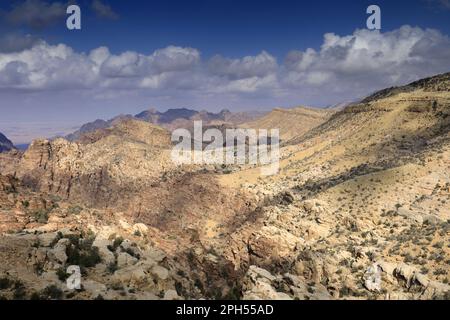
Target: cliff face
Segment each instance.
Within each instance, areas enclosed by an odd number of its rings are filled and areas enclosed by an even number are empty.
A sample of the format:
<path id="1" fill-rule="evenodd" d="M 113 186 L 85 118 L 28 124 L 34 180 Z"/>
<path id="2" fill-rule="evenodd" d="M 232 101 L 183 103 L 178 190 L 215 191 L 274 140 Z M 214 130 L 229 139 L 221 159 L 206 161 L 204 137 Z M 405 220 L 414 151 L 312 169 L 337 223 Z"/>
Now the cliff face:
<path id="1" fill-rule="evenodd" d="M 119 123 L 111 128 L 98 130 L 81 137 L 80 141 L 76 143 L 61 139 L 57 139 L 53 141 L 43 140 L 37 140 L 32 143 L 21 159 L 17 169 L 16 174 L 25 184 L 33 189 L 56 194 L 64 198 L 71 199 L 98 205 L 112 204 L 157 179 L 170 164 L 170 134 L 165 130 L 141 121 L 127 120 Z"/>

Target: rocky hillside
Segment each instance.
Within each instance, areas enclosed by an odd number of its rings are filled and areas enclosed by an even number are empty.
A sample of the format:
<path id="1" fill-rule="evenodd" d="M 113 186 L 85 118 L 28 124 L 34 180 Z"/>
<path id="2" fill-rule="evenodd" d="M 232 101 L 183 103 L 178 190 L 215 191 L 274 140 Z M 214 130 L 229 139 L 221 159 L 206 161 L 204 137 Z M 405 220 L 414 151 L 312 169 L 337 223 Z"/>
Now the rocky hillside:
<path id="1" fill-rule="evenodd" d="M 242 127 L 260 129 L 267 129 L 278 128 L 280 131 L 280 136 L 281 140 L 288 140 L 296 136 L 300 136 L 307 132 L 311 129 L 325 122 L 335 111 L 334 109 L 317 109 L 301 107 L 290 109 L 283 109 L 279 108 L 274 110 L 268 114 L 254 121 L 248 122 L 241 125 Z"/>
<path id="2" fill-rule="evenodd" d="M 236 239 L 247 238 L 248 249 L 237 243 L 233 251 L 249 252 L 249 263 L 270 271 L 269 275 L 259 277 L 261 282 L 254 281 L 250 291 L 252 296 L 264 297 L 262 283 L 269 279 L 273 290 L 298 298 L 290 275 L 300 276 L 320 298 L 327 293 L 336 298 L 353 299 L 414 299 L 449 298 L 450 256 L 448 244 L 450 240 L 449 224 L 450 212 L 450 90 L 445 76 L 431 80 L 432 86 L 416 86 L 414 90 L 372 99 L 368 102 L 350 106 L 302 136 L 290 139 L 282 150 L 281 175 L 268 178 L 261 178 L 254 168 L 223 176 L 221 180 L 224 185 L 254 192 L 257 199 L 275 197 L 276 201 L 263 208 L 264 217 L 259 220 L 261 230 L 255 231 L 257 223 L 253 222 L 242 229 Z M 430 83 L 429 79 L 416 83 Z"/>
<path id="3" fill-rule="evenodd" d="M 450 73 L 443 74 L 427 78 L 416 81 L 405 86 L 388 88 L 377 92 L 362 100 L 361 102 L 365 103 L 396 95 L 400 93 L 404 93 L 411 92 L 417 90 L 421 90 L 425 92 L 433 92 L 448 91 L 450 84 Z"/>
<path id="4" fill-rule="evenodd" d="M 222 188 L 211 173 L 187 168 L 175 168 L 169 158 L 171 148 L 169 131 L 142 121 L 128 120 L 83 136 L 79 142 L 69 142 L 63 139 L 34 141 L 30 148 L 13 163 L 3 164 L 12 159 L 0 158 L 1 175 L 0 206 L 0 240 L 5 249 L 0 254 L 0 279 L 3 284 L 0 290 L 1 297 L 11 299 L 57 299 L 61 298 L 90 299 L 171 299 L 213 297 L 218 298 L 238 298 L 242 271 L 236 271 L 231 262 L 214 253 L 214 249 L 209 242 L 211 237 L 220 234 L 214 229 L 219 223 L 223 234 L 230 233 L 236 223 L 247 219 L 257 205 L 248 202 L 244 194 Z M 65 286 L 66 268 L 74 264 L 83 267 L 83 291 L 71 291 Z M 9 284 L 20 284 L 20 292 L 15 286 Z"/>
<path id="5" fill-rule="evenodd" d="M 85 203 L 110 204 L 121 202 L 127 197 L 133 195 L 132 191 L 155 182 L 167 170 L 173 166 L 170 160 L 171 141 L 169 132 L 145 122 L 130 119 L 121 121 L 109 128 L 99 130 L 82 135 L 78 142 L 70 142 L 63 139 L 34 141 L 20 159 L 18 166 L 11 174 L 15 174 L 23 183 L 34 190 L 38 190 L 55 194 L 63 198 L 74 199 Z"/>
<path id="6" fill-rule="evenodd" d="M 333 299 L 450 299 L 450 96 L 446 79 L 438 78 L 421 82 L 433 85 L 414 85 L 414 89 L 375 97 L 336 112 L 306 109 L 278 110 L 252 124 L 267 128 L 280 128 L 284 140 L 279 175 L 266 177 L 260 175 L 260 168 L 236 166 L 229 170 L 213 166 L 175 166 L 170 159 L 170 131 L 147 121 L 128 119 L 83 135 L 75 142 L 59 139 L 52 141 L 35 141 L 25 153 L 5 153 L 0 156 L 0 267 L 0 297 L 10 299 Z M 69 264 L 82 267 L 82 290 L 69 290 L 65 284 Z"/>
<path id="7" fill-rule="evenodd" d="M 0 152 L 9 151 L 15 148 L 13 144 L 6 136 L 1 133 L 0 134 Z"/>

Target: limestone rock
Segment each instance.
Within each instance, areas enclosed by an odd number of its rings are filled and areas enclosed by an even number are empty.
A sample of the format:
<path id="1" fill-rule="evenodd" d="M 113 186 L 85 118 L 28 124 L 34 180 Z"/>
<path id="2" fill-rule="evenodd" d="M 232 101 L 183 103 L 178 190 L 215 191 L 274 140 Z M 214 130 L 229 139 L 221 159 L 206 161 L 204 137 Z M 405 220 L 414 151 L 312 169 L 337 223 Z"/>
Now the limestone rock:
<path id="1" fill-rule="evenodd" d="M 133 265 L 137 263 L 138 259 L 137 259 L 134 257 L 125 252 L 122 252 L 118 254 L 117 259 L 117 264 L 119 268 L 122 268 L 129 265 Z"/>
<path id="2" fill-rule="evenodd" d="M 111 245 L 111 241 L 100 238 L 97 236 L 92 245 L 92 247 L 97 248 L 100 256 L 105 264 L 107 265 L 111 264 L 115 262 L 115 257 L 108 247 L 109 246 Z"/>
<path id="3" fill-rule="evenodd" d="M 51 252 L 53 256 L 59 263 L 64 264 L 65 264 L 68 258 L 66 252 L 67 246 L 71 244 L 70 243 L 69 239 L 63 238 L 58 241 L 51 251 Z"/>
<path id="4" fill-rule="evenodd" d="M 165 280 L 167 279 L 169 275 L 169 271 L 165 268 L 161 266 L 157 265 L 153 267 L 151 271 L 153 275 L 154 275 L 161 280 Z"/>

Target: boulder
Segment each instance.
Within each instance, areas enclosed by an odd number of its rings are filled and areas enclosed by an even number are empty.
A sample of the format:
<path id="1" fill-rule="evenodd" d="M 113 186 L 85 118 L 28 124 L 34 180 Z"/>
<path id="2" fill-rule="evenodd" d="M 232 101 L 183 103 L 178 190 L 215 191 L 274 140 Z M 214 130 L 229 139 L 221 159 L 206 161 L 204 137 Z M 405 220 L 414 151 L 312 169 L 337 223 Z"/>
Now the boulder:
<path id="1" fill-rule="evenodd" d="M 62 264 L 65 264 L 68 258 L 66 252 L 67 246 L 71 244 L 69 239 L 63 238 L 64 239 L 60 239 L 51 251 L 51 253 L 54 259 L 58 262 Z"/>
<path id="2" fill-rule="evenodd" d="M 395 269 L 393 274 L 399 281 L 403 282 L 406 288 L 410 287 L 417 271 L 416 270 L 416 269 L 403 263 L 400 263 Z"/>
<path id="3" fill-rule="evenodd" d="M 126 267 L 127 266 L 136 264 L 138 260 L 134 257 L 125 252 L 122 252 L 118 254 L 117 259 L 117 266 L 120 268 Z"/>
<path id="4" fill-rule="evenodd" d="M 112 245 L 111 244 L 111 241 L 104 239 L 100 238 L 97 236 L 92 245 L 92 247 L 97 248 L 100 256 L 105 264 L 108 265 L 112 263 L 115 263 L 115 257 L 113 253 L 109 250 L 108 246 Z"/>
<path id="5" fill-rule="evenodd" d="M 135 287 L 145 286 L 150 282 L 152 278 L 147 275 L 145 266 L 141 264 L 138 264 L 126 267 L 115 272 L 112 278 L 112 283 L 119 283 L 126 286 Z"/>
<path id="6" fill-rule="evenodd" d="M 180 300 L 183 298 L 179 296 L 176 290 L 170 289 L 171 290 L 167 290 L 164 294 L 164 300 Z"/>
<path id="7" fill-rule="evenodd" d="M 38 235 L 38 237 L 39 245 L 45 247 L 50 247 L 57 238 L 59 233 L 53 232 L 50 233 L 43 233 Z"/>
<path id="8" fill-rule="evenodd" d="M 244 292 L 243 297 L 244 300 L 292 300 L 292 298 L 288 295 L 286 293 L 278 292 L 269 284 L 265 282 L 258 280 L 253 285 L 253 286 Z"/>
<path id="9" fill-rule="evenodd" d="M 246 275 L 243 280 L 243 300 L 293 300 L 290 296 L 285 293 L 276 291 L 272 285 L 272 281 L 274 281 L 278 278 L 274 276 L 271 273 L 264 269 L 260 268 L 256 266 L 250 266 L 248 270 Z"/>
<path id="10" fill-rule="evenodd" d="M 142 252 L 142 257 L 148 260 L 152 260 L 158 263 L 162 261 L 166 258 L 166 256 L 164 252 L 158 249 L 150 247 Z"/>
<path id="11" fill-rule="evenodd" d="M 158 279 L 162 280 L 166 280 L 167 279 L 169 275 L 169 271 L 165 268 L 161 266 L 157 265 L 155 265 L 152 269 L 151 271 L 153 275 L 155 275 Z"/>
<path id="12" fill-rule="evenodd" d="M 300 238 L 285 230 L 274 226 L 263 226 L 260 230 L 254 233 L 249 240 L 249 248 L 252 254 L 260 258 L 266 259 L 267 258 L 283 258 L 293 256 L 304 241 Z"/>

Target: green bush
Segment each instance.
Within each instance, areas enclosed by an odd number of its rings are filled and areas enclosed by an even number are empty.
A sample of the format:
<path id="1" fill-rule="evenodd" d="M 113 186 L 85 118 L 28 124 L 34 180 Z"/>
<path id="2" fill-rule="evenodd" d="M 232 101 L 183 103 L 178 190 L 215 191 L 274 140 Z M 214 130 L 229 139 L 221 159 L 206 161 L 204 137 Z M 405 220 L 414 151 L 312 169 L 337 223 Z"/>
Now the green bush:
<path id="1" fill-rule="evenodd" d="M 112 274 L 116 271 L 118 270 L 118 266 L 116 262 L 110 262 L 107 267 L 107 271 Z"/>
<path id="2" fill-rule="evenodd" d="M 122 237 L 119 237 L 114 240 L 112 245 L 108 245 L 108 249 L 113 252 L 115 252 L 120 245 L 121 245 L 124 240 Z"/>
<path id="3" fill-rule="evenodd" d="M 60 267 L 57 271 L 56 273 L 58 277 L 58 278 L 61 282 L 65 282 L 68 278 L 70 276 L 66 271 L 64 267 Z"/>
<path id="4" fill-rule="evenodd" d="M 71 235 L 67 237 L 71 243 L 66 249 L 66 253 L 68 257 L 67 262 L 70 265 L 77 265 L 81 268 L 89 268 L 94 266 L 102 261 L 97 247 L 91 247 L 94 240 L 93 236 L 85 239 L 78 236 Z"/>

